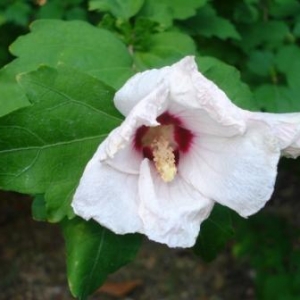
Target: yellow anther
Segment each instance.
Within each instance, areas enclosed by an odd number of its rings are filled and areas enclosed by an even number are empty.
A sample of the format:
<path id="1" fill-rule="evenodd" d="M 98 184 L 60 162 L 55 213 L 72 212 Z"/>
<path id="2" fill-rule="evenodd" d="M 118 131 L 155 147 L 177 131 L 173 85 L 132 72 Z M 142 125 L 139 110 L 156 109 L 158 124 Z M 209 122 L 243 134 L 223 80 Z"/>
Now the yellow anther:
<path id="1" fill-rule="evenodd" d="M 170 182 L 175 178 L 177 171 L 174 152 L 173 148 L 171 147 L 169 142 L 162 136 L 158 137 L 160 138 L 154 140 L 151 145 L 151 146 L 153 153 L 153 160 L 156 168 L 162 179 L 166 182 Z"/>

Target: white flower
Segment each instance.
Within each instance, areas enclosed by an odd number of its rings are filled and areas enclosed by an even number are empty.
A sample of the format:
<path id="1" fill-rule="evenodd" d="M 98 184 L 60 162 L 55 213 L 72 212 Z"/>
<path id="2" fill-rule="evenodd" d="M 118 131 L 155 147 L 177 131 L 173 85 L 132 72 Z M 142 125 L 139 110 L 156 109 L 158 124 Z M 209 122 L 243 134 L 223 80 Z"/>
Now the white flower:
<path id="1" fill-rule="evenodd" d="M 255 213 L 264 206 L 272 194 L 277 170 L 277 164 L 281 154 L 295 157 L 300 154 L 300 114 L 270 114 L 249 112 L 236 107 L 216 85 L 199 73 L 193 57 L 186 57 L 174 65 L 137 74 L 126 83 L 115 95 L 115 105 L 126 117 L 125 121 L 108 136 L 87 165 L 73 199 L 72 205 L 76 214 L 88 220 L 92 218 L 104 226 L 119 234 L 139 232 L 147 235 L 149 239 L 175 247 L 190 247 L 194 244 L 199 231 L 201 222 L 207 218 L 215 202 L 229 207 L 245 217 Z"/>

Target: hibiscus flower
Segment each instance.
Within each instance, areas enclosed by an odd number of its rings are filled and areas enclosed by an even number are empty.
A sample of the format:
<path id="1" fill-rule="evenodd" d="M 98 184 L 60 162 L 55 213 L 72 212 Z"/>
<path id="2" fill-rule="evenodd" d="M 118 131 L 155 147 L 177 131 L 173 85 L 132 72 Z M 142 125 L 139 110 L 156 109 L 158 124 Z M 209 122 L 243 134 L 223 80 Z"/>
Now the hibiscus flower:
<path id="1" fill-rule="evenodd" d="M 223 91 L 199 72 L 193 57 L 188 56 L 172 66 L 151 70 L 136 74 L 116 93 L 114 100 L 115 106 L 126 117 L 123 123 L 106 138 L 87 165 L 74 196 L 72 206 L 76 214 L 87 220 L 93 219 L 118 234 L 122 234 L 138 232 L 147 235 L 149 239 L 166 244 L 171 247 L 190 247 L 194 245 L 199 232 L 201 222 L 209 216 L 215 201 L 234 210 L 245 218 L 259 211 L 271 197 L 277 172 L 277 164 L 281 155 L 297 157 L 300 153 L 300 114 L 271 114 L 241 110 L 231 102 Z"/>

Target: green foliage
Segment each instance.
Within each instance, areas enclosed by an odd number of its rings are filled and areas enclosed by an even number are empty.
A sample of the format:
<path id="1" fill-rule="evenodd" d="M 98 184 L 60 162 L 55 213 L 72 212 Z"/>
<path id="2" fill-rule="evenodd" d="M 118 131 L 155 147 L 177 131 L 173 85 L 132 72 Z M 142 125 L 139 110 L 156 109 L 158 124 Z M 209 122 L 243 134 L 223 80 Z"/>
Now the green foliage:
<path id="1" fill-rule="evenodd" d="M 208 262 L 213 260 L 224 247 L 229 239 L 233 237 L 234 232 L 233 230 L 231 217 L 229 209 L 217 204 L 214 208 L 211 214 L 207 220 L 201 225 L 200 233 L 198 237 L 195 245 L 193 249 L 196 254 L 201 256 L 204 260 Z"/>
<path id="2" fill-rule="evenodd" d="M 101 12 L 109 12 L 117 18 L 124 19 L 128 19 L 136 14 L 141 8 L 144 2 L 144 0 L 93 0 L 89 2 L 89 9 L 92 10 L 97 10 Z"/>
<path id="3" fill-rule="evenodd" d="M 236 237 L 237 241 L 234 250 L 235 255 L 239 257 L 247 257 L 255 271 L 255 281 L 257 292 L 257 299 L 263 300 L 272 299 L 276 300 L 293 299 L 299 299 L 300 295 L 300 287 L 299 283 L 300 277 L 299 271 L 300 265 L 300 250 L 295 248 L 294 242 L 299 233 L 299 229 L 295 229 L 282 218 L 269 214 L 262 214 L 252 217 L 247 221 L 237 218 Z"/>
<path id="4" fill-rule="evenodd" d="M 116 235 L 93 221 L 86 222 L 79 218 L 75 218 L 70 221 L 63 221 L 61 224 L 66 242 L 67 254 L 67 261 L 68 277 L 70 289 L 73 295 L 79 299 L 84 300 L 100 286 L 105 280 L 107 275 L 115 271 L 132 260 L 136 254 L 141 242 L 141 235 Z"/>
<path id="5" fill-rule="evenodd" d="M 205 5 L 208 0 L 188 0 L 184 1 L 178 0 L 145 0 L 145 4 L 142 9 L 139 15 L 154 21 L 158 23 L 165 28 L 171 27 L 174 20 L 183 20 L 195 15 L 197 9 Z"/>
<path id="6" fill-rule="evenodd" d="M 57 20 L 48 21 L 45 20 L 34 22 L 31 27 L 31 33 L 21 37 L 11 46 L 11 52 L 19 58 L 9 64 L 0 71 L 0 93 L 5 96 L 0 98 L 0 116 L 19 108 L 29 104 L 19 87 L 15 79 L 17 74 L 30 71 L 36 69 L 39 65 L 44 64 L 55 67 L 57 64 L 62 63 L 69 65 L 77 69 L 93 75 L 111 86 L 119 85 L 118 83 L 128 77 L 128 70 L 132 64 L 132 60 L 124 45 L 112 34 L 106 30 L 98 29 L 84 22 L 78 21 L 66 22 Z M 112 69 L 118 72 L 117 76 L 111 77 Z M 32 50 L 33 46 L 35 51 L 33 56 Z"/>
<path id="7" fill-rule="evenodd" d="M 87 20 L 88 18 L 87 12 L 85 6 L 84 0 L 67 0 L 63 1 L 57 0 L 51 0 L 46 3 L 37 10 L 36 17 L 38 19 L 53 19 L 76 20 Z"/>
<path id="8" fill-rule="evenodd" d="M 29 1 L 15 0 L 17 1 L 3 0 L 0 5 L 0 12 L 1 20 L 0 25 L 7 23 L 14 23 L 21 26 L 25 26 L 28 24 L 30 16 L 31 11 L 31 7 L 29 3 Z"/>
<path id="9" fill-rule="evenodd" d="M 94 78 L 61 65 L 58 69 L 43 67 L 36 71 L 18 76 L 18 80 L 30 100 L 32 105 L 3 117 L 0 121 L 0 132 L 1 136 L 0 149 L 0 186 L 6 190 L 11 190 L 31 194 L 45 194 L 48 219 L 53 222 L 61 220 L 66 215 L 70 216 L 74 215 L 70 206 L 72 195 L 82 173 L 84 167 L 100 143 L 114 127 L 122 121 L 111 101 L 115 91 Z"/>
<path id="10" fill-rule="evenodd" d="M 190 19 L 186 22 L 184 24 L 188 32 L 193 35 L 200 35 L 204 37 L 208 37 L 209 38 L 214 36 L 223 39 L 231 38 L 236 39 L 241 39 L 240 35 L 237 31 L 232 23 L 228 20 L 217 15 L 216 10 L 211 6 L 207 5 L 198 11 L 196 16 Z"/>
<path id="11" fill-rule="evenodd" d="M 69 204 L 84 168 L 98 146 L 111 130 L 120 124 L 122 118 L 113 106 L 112 100 L 116 89 L 120 88 L 128 78 L 138 71 L 170 65 L 187 55 L 195 55 L 200 71 L 224 90 L 230 99 L 240 107 L 250 110 L 264 110 L 274 112 L 300 111 L 300 50 L 299 46 L 300 30 L 300 3 L 295 0 L 244 0 L 240 1 L 174 0 L 51 0 L 40 6 L 31 1 L 15 0 L 5 0 L 0 3 L 0 31 L 2 42 L 0 49 L 0 64 L 8 64 L 0 70 L 0 188 L 35 195 L 32 207 L 33 219 L 61 222 L 67 246 L 68 276 L 71 290 L 74 296 L 84 299 L 102 284 L 107 275 L 133 259 L 139 246 L 141 237 L 137 235 L 117 236 L 92 221 L 87 222 L 75 217 Z M 276 219 L 267 217 L 264 231 L 260 219 L 252 218 L 251 223 L 239 223 L 238 242 L 235 248 L 237 255 L 252 255 L 251 262 L 257 273 L 256 282 L 259 299 L 298 299 L 300 276 L 293 273 L 294 268 L 299 268 L 300 254 L 292 248 L 288 225 Z M 216 205 L 210 217 L 202 226 L 194 251 L 208 261 L 216 257 L 233 233 L 229 209 Z M 38 18 L 59 20 L 42 20 L 33 22 L 28 33 L 29 24 Z M 8 54 L 8 45 L 18 36 L 25 33 L 12 44 Z M 61 21 L 74 19 L 83 21 Z M 13 54 L 16 58 L 10 63 Z"/>
<path id="12" fill-rule="evenodd" d="M 177 61 L 181 58 L 187 55 L 193 55 L 196 51 L 194 43 L 192 39 L 187 35 L 177 32 L 162 32 L 154 35 L 149 38 L 147 47 L 141 51 L 136 51 L 134 54 L 134 58 L 136 66 L 138 70 L 142 70 L 150 68 L 158 68 L 167 65 L 169 65 Z"/>

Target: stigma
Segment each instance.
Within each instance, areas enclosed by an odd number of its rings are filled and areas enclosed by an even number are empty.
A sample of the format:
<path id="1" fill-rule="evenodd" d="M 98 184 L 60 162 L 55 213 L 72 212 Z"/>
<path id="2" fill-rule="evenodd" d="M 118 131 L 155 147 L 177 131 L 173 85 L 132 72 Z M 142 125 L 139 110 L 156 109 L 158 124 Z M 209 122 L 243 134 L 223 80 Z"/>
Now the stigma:
<path id="1" fill-rule="evenodd" d="M 153 161 L 156 169 L 163 181 L 167 182 L 171 182 L 175 177 L 177 172 L 176 162 L 175 159 L 174 150 L 170 145 L 169 141 L 167 140 L 162 136 L 161 136 L 157 139 L 153 140 L 152 144 L 151 145 L 153 157 Z"/>

